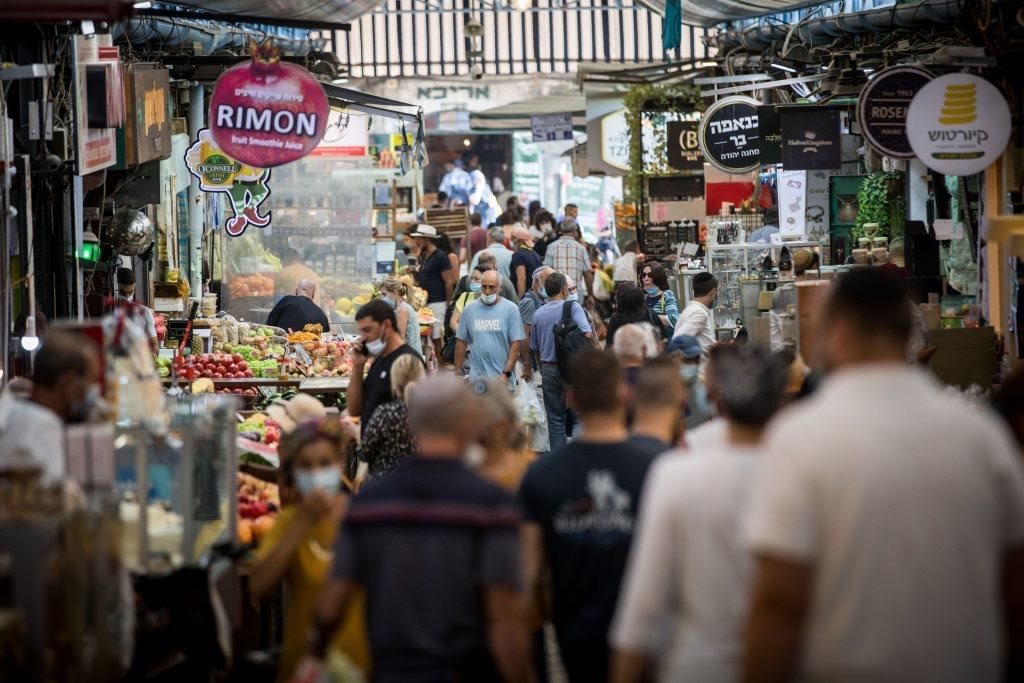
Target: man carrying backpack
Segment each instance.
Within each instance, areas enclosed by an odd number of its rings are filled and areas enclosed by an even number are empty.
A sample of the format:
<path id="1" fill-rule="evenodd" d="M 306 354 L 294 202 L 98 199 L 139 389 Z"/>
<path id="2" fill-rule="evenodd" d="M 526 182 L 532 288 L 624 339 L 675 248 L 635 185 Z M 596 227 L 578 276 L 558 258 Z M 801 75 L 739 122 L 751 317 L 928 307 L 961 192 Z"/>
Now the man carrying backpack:
<path id="1" fill-rule="evenodd" d="M 565 427 L 566 412 L 565 395 L 565 378 L 567 374 L 569 361 L 582 351 L 592 347 L 593 331 L 582 308 L 569 293 L 568 280 L 564 274 L 555 271 L 544 280 L 544 289 L 548 297 L 548 302 L 536 310 L 530 335 L 530 347 L 540 359 L 543 395 L 548 424 L 550 451 L 558 450 L 566 444 Z M 582 424 L 577 416 L 574 420 L 577 431 Z"/>

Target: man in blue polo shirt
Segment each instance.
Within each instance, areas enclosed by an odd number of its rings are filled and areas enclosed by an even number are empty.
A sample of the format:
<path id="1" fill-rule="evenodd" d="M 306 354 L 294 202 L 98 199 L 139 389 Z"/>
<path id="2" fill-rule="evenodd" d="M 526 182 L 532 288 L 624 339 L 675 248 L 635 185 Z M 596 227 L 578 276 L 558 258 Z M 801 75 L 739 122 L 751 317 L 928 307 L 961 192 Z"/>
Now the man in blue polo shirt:
<path id="1" fill-rule="evenodd" d="M 564 379 L 558 369 L 555 343 L 554 328 L 562 318 L 564 302 L 569 299 L 567 277 L 562 273 L 554 272 L 545 279 L 544 288 L 548 296 L 548 303 L 538 308 L 534 314 L 530 337 L 530 349 L 538 355 L 541 365 L 543 395 L 548 424 L 550 450 L 555 451 L 566 444 L 565 428 L 566 412 Z M 588 339 L 593 339 L 593 331 L 581 306 L 574 301 L 571 311 L 572 318 Z M 576 417 L 574 421 L 577 431 L 582 423 Z"/>

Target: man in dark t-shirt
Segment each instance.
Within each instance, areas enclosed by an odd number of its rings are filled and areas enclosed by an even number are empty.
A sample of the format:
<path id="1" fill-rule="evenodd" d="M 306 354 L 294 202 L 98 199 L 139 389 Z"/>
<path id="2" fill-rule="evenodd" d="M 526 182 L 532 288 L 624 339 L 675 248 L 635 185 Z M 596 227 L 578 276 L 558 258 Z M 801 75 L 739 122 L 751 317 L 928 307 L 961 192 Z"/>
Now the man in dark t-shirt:
<path id="1" fill-rule="evenodd" d="M 296 332 L 305 330 L 307 326 L 319 325 L 321 334 L 330 332 L 330 325 L 328 317 L 313 299 L 316 291 L 316 283 L 308 279 L 300 279 L 295 290 L 295 295 L 282 297 L 268 315 L 267 324 Z"/>
<path id="2" fill-rule="evenodd" d="M 543 265 L 543 259 L 533 250 L 534 244 L 527 230 L 521 227 L 512 228 L 511 236 L 515 250 L 511 258 L 510 267 L 510 276 L 521 300 L 532 287 L 534 271 Z"/>
<path id="3" fill-rule="evenodd" d="M 655 456 L 648 449 L 631 446 L 625 422 L 625 407 L 622 401 L 623 374 L 614 356 L 605 351 L 589 350 L 580 354 L 571 366 L 567 396 L 569 404 L 580 413 L 584 434 L 568 445 L 531 465 L 520 487 L 519 497 L 525 519 L 524 552 L 528 561 L 527 579 L 535 582 L 539 572 L 539 558 L 546 558 L 551 571 L 554 621 L 561 654 L 571 683 L 601 683 L 608 679 L 608 654 L 607 638 L 627 560 L 645 476 Z"/>
<path id="4" fill-rule="evenodd" d="M 415 350 L 405 344 L 402 336 L 398 334 L 395 310 L 381 299 L 374 299 L 359 308 L 355 316 L 361 339 L 352 349 L 353 365 L 350 382 L 347 393 L 349 416 L 360 417 L 360 427 L 363 431 L 377 407 L 392 400 L 392 393 L 390 375 L 391 368 L 396 359 L 408 353 L 416 354 Z M 373 359 L 364 379 L 364 369 L 369 358 Z"/>
<path id="5" fill-rule="evenodd" d="M 474 422 L 475 396 L 466 384 L 449 374 L 426 379 L 412 388 L 409 399 L 409 424 L 419 443 L 419 457 L 405 461 L 396 471 L 369 484 L 350 504 L 336 545 L 330 579 L 321 596 L 312 650 L 313 657 L 322 657 L 330 639 L 360 588 L 366 595 L 366 618 L 374 666 L 374 680 L 380 683 L 423 683 L 439 681 L 525 681 L 529 679 L 526 597 L 523 587 L 519 532 L 520 515 L 512 497 L 501 488 L 480 478 L 461 461 L 467 445 L 476 437 Z M 305 665 L 316 671 L 314 661 Z"/>

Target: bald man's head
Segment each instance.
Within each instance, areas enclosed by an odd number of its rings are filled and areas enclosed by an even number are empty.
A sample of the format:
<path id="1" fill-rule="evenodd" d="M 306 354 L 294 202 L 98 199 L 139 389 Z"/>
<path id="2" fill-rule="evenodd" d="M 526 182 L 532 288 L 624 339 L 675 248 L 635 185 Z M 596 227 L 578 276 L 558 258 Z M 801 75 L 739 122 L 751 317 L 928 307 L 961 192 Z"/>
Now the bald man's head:
<path id="1" fill-rule="evenodd" d="M 304 296 L 312 299 L 316 291 L 316 282 L 311 279 L 303 278 L 298 281 L 295 294 L 299 296 Z"/>

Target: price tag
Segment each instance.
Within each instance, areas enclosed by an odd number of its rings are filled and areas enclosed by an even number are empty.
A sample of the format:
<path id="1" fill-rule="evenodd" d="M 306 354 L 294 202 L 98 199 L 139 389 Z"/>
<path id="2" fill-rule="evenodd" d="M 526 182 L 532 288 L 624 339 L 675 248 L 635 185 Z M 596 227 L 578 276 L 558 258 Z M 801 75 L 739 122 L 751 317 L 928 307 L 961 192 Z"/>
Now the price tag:
<path id="1" fill-rule="evenodd" d="M 686 242 L 683 246 L 682 251 L 683 254 L 691 257 L 696 255 L 700 246 L 698 244 Z"/>

